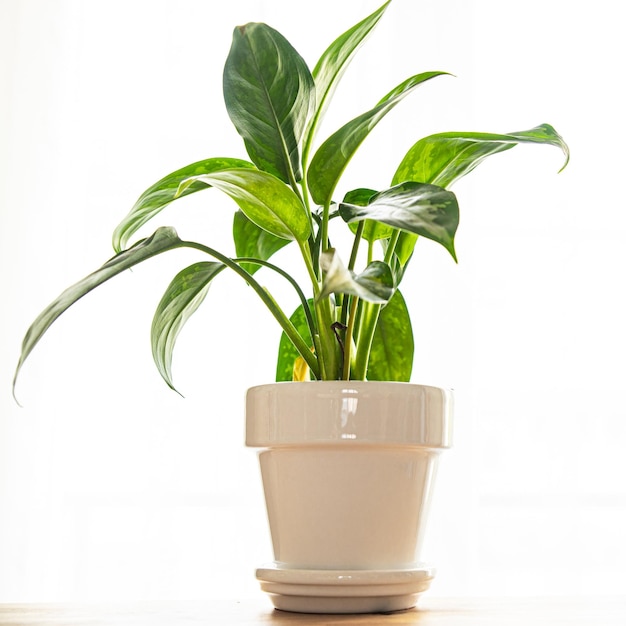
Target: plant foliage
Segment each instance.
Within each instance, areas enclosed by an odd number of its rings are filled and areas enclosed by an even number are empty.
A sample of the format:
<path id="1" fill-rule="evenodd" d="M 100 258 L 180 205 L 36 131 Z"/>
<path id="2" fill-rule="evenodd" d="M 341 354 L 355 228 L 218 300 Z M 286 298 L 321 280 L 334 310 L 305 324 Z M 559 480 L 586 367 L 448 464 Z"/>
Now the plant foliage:
<path id="1" fill-rule="evenodd" d="M 78 299 L 115 275 L 162 252 L 182 247 L 194 248 L 212 257 L 183 269 L 173 278 L 155 312 L 151 336 L 153 356 L 161 376 L 173 389 L 172 356 L 178 333 L 206 297 L 213 280 L 230 270 L 247 282 L 283 329 L 277 359 L 276 380 L 357 379 L 408 381 L 412 372 L 414 342 L 409 313 L 399 287 L 419 236 L 440 244 L 456 260 L 454 240 L 460 218 L 456 195 L 448 188 L 491 155 L 508 150 L 521 143 L 547 144 L 561 148 L 568 163 L 568 147 L 554 128 L 546 123 L 526 131 L 503 134 L 467 132 L 441 133 L 419 139 L 400 160 L 387 189 L 355 189 L 336 200 L 335 192 L 348 163 L 376 125 L 407 95 L 446 72 L 432 71 L 415 74 L 395 87 L 364 113 L 345 123 L 317 146 L 317 131 L 347 65 L 388 8 L 391 0 L 333 41 L 311 71 L 294 47 L 278 32 L 264 23 L 252 23 L 235 28 L 223 75 L 223 93 L 229 117 L 244 143 L 249 159 L 210 158 L 176 170 L 147 189 L 114 231 L 113 244 L 116 255 L 99 269 L 62 293 L 31 325 L 24 340 L 15 378 L 27 357 L 53 322 Z M 229 256 L 200 241 L 182 241 L 172 227 L 160 227 L 152 236 L 129 245 L 136 232 L 176 199 L 214 187 L 234 201 L 233 241 L 237 256 Z M 301 304 L 289 316 L 256 277 L 258 270 L 278 273 L 292 286 Z M 278 250 L 290 244 L 296 247 L 310 282 L 300 286 L 289 271 L 269 261 Z M 350 249 L 340 252 L 332 244 L 329 231 L 331 219 L 344 223 L 351 238 Z"/>

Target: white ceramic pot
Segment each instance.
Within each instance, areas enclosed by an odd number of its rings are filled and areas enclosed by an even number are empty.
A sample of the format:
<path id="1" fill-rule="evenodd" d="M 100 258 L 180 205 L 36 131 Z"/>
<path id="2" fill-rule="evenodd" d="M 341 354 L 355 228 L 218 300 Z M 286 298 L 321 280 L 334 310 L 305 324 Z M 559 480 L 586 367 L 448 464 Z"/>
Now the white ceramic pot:
<path id="1" fill-rule="evenodd" d="M 404 383 L 327 381 L 323 382 L 279 383 L 249 388 L 246 401 L 246 445 L 262 448 L 259 455 L 275 561 L 257 571 L 257 577 L 277 608 L 291 611 L 324 613 L 385 612 L 413 607 L 420 593 L 428 588 L 434 571 L 420 562 L 420 552 L 439 452 L 451 444 L 452 393 L 440 388 Z"/>

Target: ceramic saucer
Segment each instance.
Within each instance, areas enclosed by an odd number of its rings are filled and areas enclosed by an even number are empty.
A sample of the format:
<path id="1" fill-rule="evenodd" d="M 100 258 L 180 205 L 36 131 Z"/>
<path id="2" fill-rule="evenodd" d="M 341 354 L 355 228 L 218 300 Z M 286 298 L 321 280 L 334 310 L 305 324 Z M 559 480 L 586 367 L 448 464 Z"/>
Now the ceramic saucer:
<path id="1" fill-rule="evenodd" d="M 268 593 L 275 607 L 287 611 L 313 613 L 372 613 L 396 611 L 414 607 L 420 594 L 428 589 L 434 576 L 434 568 L 421 564 L 412 569 L 390 570 L 324 570 L 288 569 L 276 564 L 270 564 L 257 569 L 256 576 L 260 582 L 262 590 Z"/>

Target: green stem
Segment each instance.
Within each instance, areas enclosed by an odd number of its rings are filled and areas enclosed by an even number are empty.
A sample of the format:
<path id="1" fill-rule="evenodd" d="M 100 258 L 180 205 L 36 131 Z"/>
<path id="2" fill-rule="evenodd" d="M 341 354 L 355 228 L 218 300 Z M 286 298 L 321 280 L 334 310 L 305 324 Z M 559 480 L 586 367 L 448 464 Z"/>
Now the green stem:
<path id="1" fill-rule="evenodd" d="M 313 260 L 309 249 L 306 243 L 299 243 L 300 247 L 310 278 L 313 287 L 315 299 L 315 309 L 318 322 L 319 344 L 316 348 L 321 376 L 322 380 L 334 379 L 338 377 L 338 359 L 336 354 L 338 347 L 333 333 L 332 326 L 335 321 L 329 298 L 318 299 L 321 289 L 320 283 L 317 277 L 313 264 Z"/>
<path id="2" fill-rule="evenodd" d="M 311 251 L 314 244 L 314 240 L 315 226 L 312 212 L 310 206 L 310 199 L 309 195 L 308 186 L 306 182 L 306 172 L 304 172 L 302 181 L 301 182 L 302 195 L 303 203 L 307 213 L 309 221 L 311 233 L 308 244 L 309 246 L 309 250 Z M 304 169 L 304 163 L 303 166 Z"/>
<path id="3" fill-rule="evenodd" d="M 357 345 L 358 346 L 354 364 L 352 368 L 352 378 L 356 380 L 365 380 L 374 335 L 377 324 L 380 311 L 382 307 L 381 305 L 368 302 L 363 302 L 362 304 L 358 334 Z"/>
<path id="4" fill-rule="evenodd" d="M 343 327 L 351 326 L 350 334 L 351 333 L 353 332 L 356 314 L 358 306 L 351 302 L 350 311 L 350 320 L 348 317 L 348 303 L 349 299 L 346 295 L 344 298 L 344 304 L 341 309 L 341 323 Z M 355 266 L 358 252 L 358 250 L 365 224 L 364 220 L 358 223 L 357 229 L 348 265 L 348 270 L 353 271 Z M 346 368 L 345 361 L 345 354 L 344 357 L 344 373 Z"/>
<path id="5" fill-rule="evenodd" d="M 239 257 L 232 260 L 239 263 L 245 263 L 243 262 L 258 264 L 273 270 L 285 278 L 294 288 L 301 302 L 312 337 L 316 336 L 317 330 L 317 326 L 311 312 L 308 301 L 305 295 L 298 284 L 297 281 L 281 268 L 267 261 L 252 257 Z"/>
<path id="6" fill-rule="evenodd" d="M 318 276 L 314 266 L 310 248 L 306 242 L 298 242 L 303 259 L 313 288 L 314 296 L 317 297 L 320 292 L 320 286 Z"/>
<path id="7" fill-rule="evenodd" d="M 352 348 L 354 325 L 357 313 L 359 298 L 355 296 L 351 297 L 350 309 L 350 313 L 344 339 L 344 350 L 343 373 L 343 380 L 350 380 L 350 375 L 352 352 Z"/>
<path id="8" fill-rule="evenodd" d="M 321 231 L 321 243 L 320 247 L 322 252 L 326 251 L 329 247 L 328 242 L 328 231 L 330 208 L 330 201 L 324 205 L 323 209 Z"/>
<path id="9" fill-rule="evenodd" d="M 318 378 L 320 377 L 320 370 L 318 361 L 315 356 L 310 350 L 310 348 L 300 335 L 295 327 L 266 289 L 261 286 L 253 277 L 250 273 L 245 270 L 234 260 L 207 246 L 191 241 L 182 241 L 180 245 L 201 251 L 210 255 L 217 259 L 245 280 L 256 293 L 267 307 L 308 365 L 314 375 Z"/>
<path id="10" fill-rule="evenodd" d="M 362 307 L 357 341 L 358 347 L 354 365 L 352 369 L 354 378 L 358 380 L 365 380 L 367 372 L 373 339 L 377 325 L 382 305 L 364 302 Z M 384 259 L 384 263 L 390 264 L 398 242 L 400 234 L 400 230 L 395 230 L 391 236 L 388 244 Z"/>
<path id="11" fill-rule="evenodd" d="M 357 231 L 356 231 L 351 253 L 348 265 L 348 270 L 353 271 L 356 263 L 358 252 L 359 246 L 364 228 L 365 224 L 365 220 L 361 220 L 363 221 L 358 222 Z"/>
<path id="12" fill-rule="evenodd" d="M 340 347 L 333 332 L 333 325 L 335 321 L 334 315 L 331 306 L 330 298 L 326 297 L 320 300 L 316 300 L 315 305 L 317 315 L 319 323 L 320 343 L 320 352 L 319 357 L 323 380 L 333 380 L 339 378 L 339 351 Z"/>
<path id="13" fill-rule="evenodd" d="M 384 261 L 387 265 L 390 265 L 394 253 L 400 236 L 401 231 L 397 228 L 392 234 L 389 240 L 388 246 L 385 254 Z"/>

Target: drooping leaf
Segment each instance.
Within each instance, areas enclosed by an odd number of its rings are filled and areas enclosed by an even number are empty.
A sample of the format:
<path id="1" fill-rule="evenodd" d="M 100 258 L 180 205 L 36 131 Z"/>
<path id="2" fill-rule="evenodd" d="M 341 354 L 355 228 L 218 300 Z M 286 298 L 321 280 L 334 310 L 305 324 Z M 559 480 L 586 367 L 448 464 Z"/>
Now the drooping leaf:
<path id="1" fill-rule="evenodd" d="M 327 139 L 320 147 L 315 154 L 308 169 L 307 178 L 313 200 L 321 206 L 330 203 L 335 188 L 345 168 L 360 145 L 382 118 L 406 96 L 418 86 L 434 77 L 446 74 L 445 72 L 426 72 L 414 76 L 404 81 L 385 96 L 380 101 L 375 107 L 347 123 Z"/>
<path id="2" fill-rule="evenodd" d="M 355 54 L 379 21 L 391 1 L 389 0 L 373 13 L 342 34 L 324 51 L 312 72 L 316 88 L 316 108 L 307 131 L 307 144 L 309 147 L 314 138 L 315 131 L 319 125 L 330 102 L 336 87 Z"/>
<path id="3" fill-rule="evenodd" d="M 411 182 L 406 182 L 381 192 L 372 198 L 369 205 L 365 207 L 342 203 L 339 207 L 340 216 L 348 223 L 365 219 L 372 219 L 402 230 L 428 238 L 444 246 L 456 261 L 454 237 L 459 221 L 459 209 L 455 194 L 438 186 Z"/>
<path id="4" fill-rule="evenodd" d="M 197 309 L 205 298 L 212 281 L 227 266 L 217 262 L 198 262 L 180 271 L 170 283 L 158 305 L 153 318 L 151 330 L 151 342 L 153 358 L 159 372 L 169 387 L 176 391 L 173 383 L 171 367 L 173 350 L 180 331 L 189 318 Z"/>
<path id="5" fill-rule="evenodd" d="M 474 169 L 488 156 L 511 149 L 520 143 L 533 143 L 553 145 L 560 148 L 565 156 L 565 162 L 561 169 L 565 168 L 569 159 L 569 149 L 561 136 L 549 124 L 543 124 L 530 130 L 501 135 L 497 134 L 466 132 L 452 132 L 436 134 L 423 138 L 411 147 L 401 162 L 392 180 L 392 185 L 407 181 L 411 181 L 435 184 L 446 188 Z"/>
<path id="6" fill-rule="evenodd" d="M 259 23 L 250 23 L 234 29 L 232 45 L 224 68 L 223 81 L 224 97 L 228 113 L 235 127 L 244 140 L 248 154 L 257 167 L 276 176 L 285 182 L 301 179 L 299 145 L 308 119 L 315 105 L 315 88 L 313 79 L 305 62 L 298 53 L 280 33 L 265 24 Z"/>
<path id="7" fill-rule="evenodd" d="M 276 382 L 291 381 L 294 379 L 294 368 L 298 359 L 301 357 L 299 352 L 287 335 L 283 331 L 279 344 L 276 373 Z M 291 321 L 304 341 L 313 349 L 313 342 L 303 305 L 301 304 L 295 311 L 290 318 Z M 313 300 L 308 300 L 309 312 L 313 315 Z"/>
<path id="8" fill-rule="evenodd" d="M 290 241 L 283 238 L 276 237 L 266 230 L 262 229 L 253 222 L 239 209 L 234 215 L 233 224 L 233 238 L 235 245 L 236 255 L 239 257 L 253 257 L 262 260 L 268 260 L 276 252 L 288 244 Z M 252 275 L 260 268 L 260 264 L 250 263 L 242 263 L 241 266 Z"/>
<path id="9" fill-rule="evenodd" d="M 198 181 L 214 186 L 230 196 L 251 221 L 277 237 L 301 242 L 306 241 L 310 234 L 310 221 L 305 207 L 292 189 L 273 175 L 256 169 L 230 169 L 190 178 L 181 184 L 181 189 Z"/>
<path id="10" fill-rule="evenodd" d="M 381 310 L 372 343 L 367 374 L 367 380 L 409 382 L 411 375 L 414 352 L 414 340 L 411 323 L 405 300 L 400 292 L 396 291 L 391 299 Z"/>
<path id="11" fill-rule="evenodd" d="M 334 249 L 329 249 L 320 256 L 321 266 L 324 273 L 321 291 L 319 295 L 320 299 L 328 296 L 332 293 L 342 293 L 356 296 L 366 301 L 374 303 L 385 303 L 393 296 L 394 284 L 391 268 L 385 263 L 380 261 L 372 261 L 362 273 L 357 275 L 346 268 Z"/>
<path id="12" fill-rule="evenodd" d="M 115 229 L 113 236 L 113 246 L 115 251 L 119 252 L 126 247 L 133 234 L 142 226 L 156 215 L 170 203 L 176 199 L 207 188 L 207 184 L 198 182 L 185 188 L 182 193 L 178 193 L 181 182 L 191 177 L 225 169 L 254 167 L 252 163 L 240 159 L 228 158 L 211 158 L 188 165 L 166 176 L 147 189 L 139 198 L 130 211 Z"/>
<path id="13" fill-rule="evenodd" d="M 354 277 L 354 281 L 358 287 L 352 292 L 347 291 L 343 293 L 351 293 L 358 296 L 363 300 L 375 303 L 385 303 L 391 298 L 394 292 L 394 279 L 390 267 L 385 263 L 381 261 L 373 261 L 366 267 L 364 271 Z"/>
<path id="14" fill-rule="evenodd" d="M 14 388 L 22 365 L 35 346 L 56 319 L 78 300 L 95 288 L 124 271 L 160 253 L 179 247 L 182 243 L 174 229 L 169 227 L 161 227 L 152 236 L 139 242 L 130 248 L 118 254 L 108 261 L 100 268 L 64 291 L 38 316 L 28 330 L 23 340 L 21 355 L 16 370 L 13 383 Z"/>

